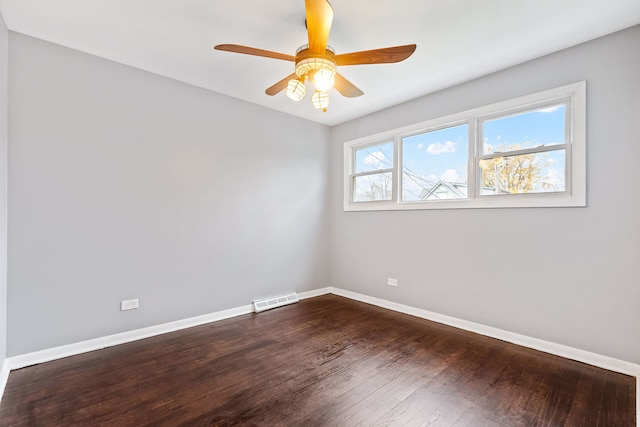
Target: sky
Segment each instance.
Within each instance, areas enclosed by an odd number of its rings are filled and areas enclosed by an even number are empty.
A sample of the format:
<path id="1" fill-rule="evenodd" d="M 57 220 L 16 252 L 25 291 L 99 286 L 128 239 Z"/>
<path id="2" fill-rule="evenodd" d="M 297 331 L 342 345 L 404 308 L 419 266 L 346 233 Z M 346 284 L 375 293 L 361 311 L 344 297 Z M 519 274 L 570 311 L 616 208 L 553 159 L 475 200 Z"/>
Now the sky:
<path id="1" fill-rule="evenodd" d="M 424 193 L 440 180 L 448 182 L 466 182 L 467 178 L 468 152 L 468 124 L 443 129 L 402 138 L 403 170 L 403 200 L 419 200 Z"/>

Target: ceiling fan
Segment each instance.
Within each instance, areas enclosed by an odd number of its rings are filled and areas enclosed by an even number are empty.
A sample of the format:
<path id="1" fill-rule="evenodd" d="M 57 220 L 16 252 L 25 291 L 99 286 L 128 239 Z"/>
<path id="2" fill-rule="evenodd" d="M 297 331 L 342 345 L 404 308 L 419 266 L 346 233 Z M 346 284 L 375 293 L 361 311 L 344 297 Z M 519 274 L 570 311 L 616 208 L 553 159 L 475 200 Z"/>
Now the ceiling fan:
<path id="1" fill-rule="evenodd" d="M 416 48 L 414 44 L 341 54 L 336 54 L 334 50 L 327 44 L 333 18 L 333 10 L 331 4 L 326 0 L 305 0 L 306 16 L 306 23 L 308 35 L 308 45 L 304 45 L 299 48 L 294 56 L 255 48 L 232 44 L 224 44 L 216 45 L 213 49 L 295 62 L 295 72 L 266 89 L 266 94 L 272 96 L 277 94 L 286 88 L 288 97 L 298 102 L 306 93 L 306 81 L 313 83 L 315 90 L 312 99 L 313 107 L 326 111 L 329 101 L 328 91 L 332 86 L 345 97 L 357 97 L 363 95 L 362 91 L 342 75 L 336 71 L 337 66 L 391 63 L 400 62 L 412 55 Z"/>

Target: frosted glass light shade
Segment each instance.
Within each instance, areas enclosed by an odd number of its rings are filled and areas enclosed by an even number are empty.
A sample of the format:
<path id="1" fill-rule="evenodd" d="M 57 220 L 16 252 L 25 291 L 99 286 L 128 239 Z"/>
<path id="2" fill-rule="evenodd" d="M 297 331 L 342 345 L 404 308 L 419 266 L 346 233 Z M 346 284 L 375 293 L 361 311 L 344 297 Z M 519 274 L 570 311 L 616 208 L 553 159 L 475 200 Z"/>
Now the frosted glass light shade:
<path id="1" fill-rule="evenodd" d="M 287 92 L 287 96 L 293 100 L 297 101 L 301 100 L 304 96 L 306 92 L 306 88 L 304 83 L 298 79 L 292 79 L 288 81 Z"/>
<path id="2" fill-rule="evenodd" d="M 313 94 L 312 98 L 312 102 L 315 108 L 317 109 L 321 109 L 325 111 L 329 104 L 329 94 L 326 92 L 317 91 Z"/>
<path id="3" fill-rule="evenodd" d="M 335 69 L 320 68 L 314 75 L 313 78 L 313 82 L 317 91 L 324 92 L 329 90 L 334 85 L 335 81 L 334 77 L 335 73 Z"/>

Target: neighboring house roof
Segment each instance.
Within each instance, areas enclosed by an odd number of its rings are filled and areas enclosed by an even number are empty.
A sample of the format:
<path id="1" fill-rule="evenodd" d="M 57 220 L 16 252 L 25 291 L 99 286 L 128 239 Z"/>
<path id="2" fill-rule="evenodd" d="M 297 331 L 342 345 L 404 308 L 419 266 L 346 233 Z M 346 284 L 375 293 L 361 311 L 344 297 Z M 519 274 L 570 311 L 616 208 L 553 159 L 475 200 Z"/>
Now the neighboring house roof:
<path id="1" fill-rule="evenodd" d="M 429 189 L 425 189 L 421 192 L 420 197 L 421 200 L 453 199 L 467 198 L 467 182 L 448 182 L 440 180 Z M 481 191 L 482 195 L 495 194 L 495 187 L 482 186 Z M 501 189 L 500 194 L 510 194 L 508 190 Z"/>
<path id="2" fill-rule="evenodd" d="M 449 199 L 466 198 L 466 191 L 467 183 L 451 183 L 444 181 L 440 180 L 432 187 L 428 190 L 424 190 L 421 195 L 421 200 L 438 199 Z M 447 196 L 442 198 L 439 194 L 444 191 Z M 461 191 L 463 187 L 464 191 Z"/>

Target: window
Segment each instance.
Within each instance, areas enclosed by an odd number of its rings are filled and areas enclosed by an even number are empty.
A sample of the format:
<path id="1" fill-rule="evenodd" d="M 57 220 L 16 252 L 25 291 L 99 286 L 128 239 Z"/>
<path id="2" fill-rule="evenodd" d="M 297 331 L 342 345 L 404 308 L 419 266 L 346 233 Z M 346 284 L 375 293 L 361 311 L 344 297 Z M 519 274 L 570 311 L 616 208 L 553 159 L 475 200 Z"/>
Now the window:
<path id="1" fill-rule="evenodd" d="M 566 166 L 566 157 L 565 153 L 569 146 L 565 141 L 569 138 L 566 134 L 567 109 L 565 104 L 558 104 L 508 116 L 501 115 L 500 117 L 481 121 L 482 137 L 482 154 L 478 156 L 481 175 L 482 190 L 479 195 L 522 194 L 552 192 L 564 192 L 566 188 L 565 170 Z"/>
<path id="2" fill-rule="evenodd" d="M 390 142 L 382 144 L 355 149 L 354 186 L 354 202 L 392 200 L 392 173 L 394 161 L 393 158 L 393 142 Z"/>
<path id="3" fill-rule="evenodd" d="M 366 210 L 562 206 L 586 206 L 585 108 L 586 82 L 574 84 L 444 117 L 345 143 L 344 209 L 349 211 Z"/>
<path id="4" fill-rule="evenodd" d="M 401 138 L 403 159 L 402 164 L 402 201 L 442 200 L 447 199 L 459 199 L 467 197 L 466 189 L 468 154 L 468 124 L 464 124 L 423 132 Z"/>

